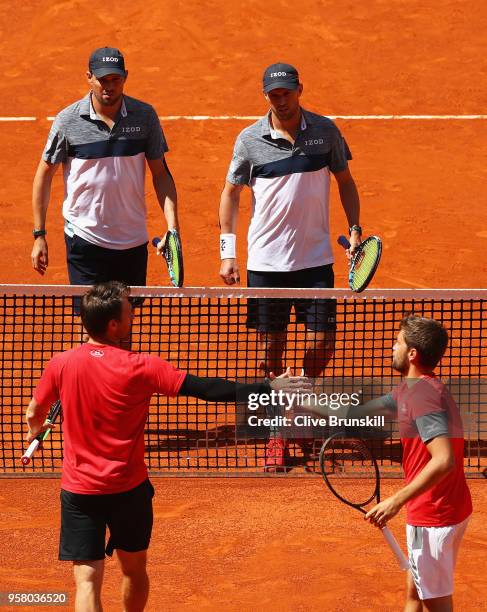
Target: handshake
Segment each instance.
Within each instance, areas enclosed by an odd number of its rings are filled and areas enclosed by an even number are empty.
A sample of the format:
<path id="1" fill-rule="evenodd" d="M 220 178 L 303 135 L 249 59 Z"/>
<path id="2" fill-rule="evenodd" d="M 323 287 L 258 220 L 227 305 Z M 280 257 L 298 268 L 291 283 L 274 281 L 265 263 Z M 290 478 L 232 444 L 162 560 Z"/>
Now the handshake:
<path id="1" fill-rule="evenodd" d="M 260 407 L 267 407 L 271 406 L 287 413 L 296 411 L 303 412 L 308 412 L 325 417 L 332 415 L 342 418 L 346 417 L 351 407 L 360 405 L 360 392 L 332 392 L 322 380 L 311 379 L 303 375 L 293 377 L 289 366 L 284 373 L 277 377 L 271 373 L 269 383 L 271 390 L 269 396 L 262 394 L 253 394 L 249 397 L 248 408 L 255 411 Z"/>

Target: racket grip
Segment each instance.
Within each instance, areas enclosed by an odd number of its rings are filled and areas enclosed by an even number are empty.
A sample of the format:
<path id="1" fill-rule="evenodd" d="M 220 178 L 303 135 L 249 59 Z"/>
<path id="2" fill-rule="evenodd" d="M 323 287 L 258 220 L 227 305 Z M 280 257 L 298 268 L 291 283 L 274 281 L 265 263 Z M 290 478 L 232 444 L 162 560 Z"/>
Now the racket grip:
<path id="1" fill-rule="evenodd" d="M 35 453 L 39 446 L 40 442 L 39 438 L 35 438 L 30 444 L 25 453 L 21 456 L 21 461 L 23 465 L 27 465 L 30 463 L 32 455 Z"/>
<path id="2" fill-rule="evenodd" d="M 343 247 L 345 249 L 347 249 L 351 247 L 350 243 L 347 238 L 343 235 L 340 235 L 337 240 L 337 243 Z"/>
<path id="3" fill-rule="evenodd" d="M 158 237 L 154 237 L 151 242 L 154 247 L 157 247 L 161 240 L 162 239 Z"/>
<path id="4" fill-rule="evenodd" d="M 402 570 L 409 570 L 410 566 L 408 561 L 404 555 L 399 545 L 394 536 L 387 526 L 382 528 L 382 532 L 388 544 L 395 556 Z"/>

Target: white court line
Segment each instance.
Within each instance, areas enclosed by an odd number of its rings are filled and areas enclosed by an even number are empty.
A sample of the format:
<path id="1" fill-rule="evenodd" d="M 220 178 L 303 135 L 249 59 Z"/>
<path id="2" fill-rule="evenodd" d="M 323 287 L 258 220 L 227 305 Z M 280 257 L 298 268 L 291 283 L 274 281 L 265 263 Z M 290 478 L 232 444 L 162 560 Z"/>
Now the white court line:
<path id="1" fill-rule="evenodd" d="M 5 122 L 15 122 L 32 121 L 36 121 L 38 117 L 30 117 L 26 116 L 24 117 L 18 116 L 20 117 L 6 116 L 4 117 L 0 117 L 0 121 Z"/>
<path id="2" fill-rule="evenodd" d="M 358 120 L 487 120 L 487 115 L 326 115 L 329 119 Z M 180 115 L 172 116 L 159 116 L 160 121 L 185 120 L 203 121 L 208 120 L 258 120 L 263 116 L 212 116 L 198 115 L 194 116 Z"/>
<path id="3" fill-rule="evenodd" d="M 487 120 L 487 115 L 478 114 L 476 115 L 326 115 L 329 119 L 358 120 Z M 160 121 L 166 121 L 189 120 L 193 121 L 230 120 L 237 120 L 254 121 L 259 119 L 263 116 L 236 116 L 238 115 L 222 116 L 194 115 L 172 115 L 170 116 L 159 116 Z M 49 122 L 54 120 L 54 116 L 49 116 L 46 118 Z M 37 118 L 28 118 L 32 120 Z"/>
<path id="4" fill-rule="evenodd" d="M 469 120 L 487 120 L 487 115 L 483 114 L 461 115 L 395 115 L 326 115 L 329 119 L 356 120 L 420 120 Z M 252 121 L 260 119 L 263 115 L 255 116 L 241 116 L 237 115 L 221 116 L 195 115 L 172 115 L 170 116 L 159 116 L 160 121 L 176 121 L 180 120 L 201 121 L 235 120 Z M 0 116 L 0 122 L 15 122 L 36 121 L 40 118 L 31 116 Z M 55 116 L 49 116 L 45 118 L 49 121 L 54 121 Z"/>
<path id="5" fill-rule="evenodd" d="M 487 120 L 487 115 L 347 115 L 337 115 L 335 116 L 328 116 L 332 119 L 365 120 Z"/>
<path id="6" fill-rule="evenodd" d="M 329 119 L 358 120 L 487 120 L 487 115 L 326 115 Z M 159 116 L 160 121 L 187 120 L 201 121 L 212 120 L 257 120 L 263 116 L 213 116 L 197 115 L 193 116 L 183 115 L 175 115 L 171 116 Z"/>

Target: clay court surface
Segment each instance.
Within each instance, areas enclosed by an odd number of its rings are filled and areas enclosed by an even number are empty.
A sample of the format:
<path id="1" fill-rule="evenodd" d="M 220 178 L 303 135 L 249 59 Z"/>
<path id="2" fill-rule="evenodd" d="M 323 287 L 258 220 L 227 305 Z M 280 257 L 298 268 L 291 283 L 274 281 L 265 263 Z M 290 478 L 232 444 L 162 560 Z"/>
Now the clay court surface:
<path id="1" fill-rule="evenodd" d="M 167 159 L 178 189 L 187 286 L 219 286 L 218 202 L 235 137 L 251 120 L 219 120 L 220 116 L 263 115 L 266 110 L 260 81 L 263 68 L 276 61 L 289 61 L 298 67 L 304 84 L 303 107 L 328 115 L 476 115 L 485 111 L 487 9 L 482 0 L 434 2 L 375 0 L 365 3 L 320 1 L 233 2 L 159 1 L 105 3 L 101 8 L 86 0 L 22 3 L 5 1 L 0 19 L 0 115 L 36 117 L 36 121 L 0 122 L 2 146 L 0 196 L 1 283 L 67 284 L 61 216 L 62 174 L 56 175 L 48 218 L 50 268 L 41 279 L 30 266 L 32 220 L 30 198 L 32 178 L 51 123 L 46 119 L 86 93 L 84 75 L 88 55 L 96 46 L 113 45 L 123 49 L 129 71 L 126 93 L 152 103 L 160 116 L 205 115 L 209 120 L 162 120 L 170 150 Z M 150 555 L 151 594 L 149 611 L 193 609 L 383 611 L 400 609 L 404 578 L 378 534 L 354 512 L 333 501 L 317 479 L 173 479 L 154 479 L 156 524 Z M 336 120 L 355 156 L 351 168 L 361 195 L 363 231 L 383 237 L 384 251 L 374 287 L 485 287 L 487 234 L 485 201 L 487 120 L 447 119 Z M 59 480 L 3 479 L 0 496 L 2 546 L 0 576 L 0 591 L 72 590 L 71 566 L 57 562 Z M 457 575 L 456 610 L 466 611 L 486 609 L 487 593 L 484 577 L 487 509 L 485 480 L 470 480 L 475 511 L 460 554 Z M 104 597 L 107 610 L 119 610 L 116 562 L 108 560 Z M 150 236 L 160 234 L 164 225 L 149 181 L 147 185 Z M 333 186 L 331 209 L 332 235 L 346 232 L 346 221 Z M 240 262 L 242 269 L 250 197 L 244 196 L 239 227 Z M 148 284 L 168 284 L 160 259 L 150 256 Z M 336 287 L 346 286 L 346 263 L 336 248 Z M 393 528 L 404 548 L 403 515 L 393 521 Z M 400 485 L 397 480 L 384 482 L 384 496 Z"/>
<path id="2" fill-rule="evenodd" d="M 61 171 L 56 178 L 48 219 L 51 264 L 48 274 L 42 279 L 30 268 L 31 228 L 30 198 L 32 178 L 50 126 L 48 118 L 87 92 L 84 77 L 88 55 L 97 44 L 115 44 L 125 52 L 129 73 L 126 92 L 153 104 L 160 116 L 244 116 L 265 114 L 267 106 L 260 90 L 263 68 L 274 61 L 289 61 L 299 67 L 304 89 L 302 106 L 327 115 L 458 115 L 483 113 L 485 108 L 484 82 L 487 70 L 483 45 L 487 14 L 483 0 L 431 2 L 378 0 L 365 3 L 304 0 L 298 7 L 290 0 L 239 3 L 180 1 L 108 4 L 96 9 L 88 1 L 39 2 L 24 4 L 7 1 L 1 18 L 0 103 L 2 116 L 35 116 L 36 122 L 0 123 L 2 146 L 2 180 L 0 191 L 3 230 L 0 236 L 4 265 L 0 273 L 0 282 L 67 283 L 61 213 L 62 189 Z M 448 120 L 337 120 L 353 152 L 352 171 L 360 190 L 364 231 L 382 236 L 385 242 L 384 258 L 376 279 L 376 287 L 482 287 L 480 269 L 485 267 L 483 254 L 487 245 L 485 222 L 485 144 L 487 140 L 487 121 Z M 235 137 L 250 120 L 162 120 L 170 149 L 167 159 L 178 186 L 182 236 L 184 241 L 187 286 L 219 285 L 218 204 Z M 161 233 L 162 220 L 152 188 L 147 184 L 150 235 Z M 332 204 L 332 233 L 337 235 L 347 228 L 334 186 Z M 245 194 L 239 239 L 242 268 L 250 196 Z M 160 270 L 160 261 L 152 256 L 148 284 L 167 283 L 166 274 Z M 337 255 L 336 286 L 345 286 L 345 260 Z"/>
<path id="3" fill-rule="evenodd" d="M 152 592 L 147 609 L 154 612 L 165 610 L 259 610 L 392 612 L 400 609 L 403 595 L 404 573 L 398 569 L 394 558 L 378 532 L 363 521 L 357 511 L 343 507 L 318 480 L 226 479 L 175 479 L 155 478 L 155 524 L 149 559 Z M 9 480 L 2 481 L 1 506 L 2 565 L 0 572 L 2 590 L 67 591 L 73 597 L 70 563 L 56 562 L 59 516 L 59 481 Z M 474 513 L 459 556 L 456 584 L 457 610 L 468 612 L 487 609 L 483 566 L 485 562 L 487 499 L 484 481 L 470 481 L 474 505 Z M 106 579 L 103 595 L 107 610 L 118 610 L 119 574 L 115 559 L 106 561 Z M 404 548 L 403 514 L 389 524 Z M 387 481 L 382 489 L 385 496 L 398 486 L 398 481 Z"/>

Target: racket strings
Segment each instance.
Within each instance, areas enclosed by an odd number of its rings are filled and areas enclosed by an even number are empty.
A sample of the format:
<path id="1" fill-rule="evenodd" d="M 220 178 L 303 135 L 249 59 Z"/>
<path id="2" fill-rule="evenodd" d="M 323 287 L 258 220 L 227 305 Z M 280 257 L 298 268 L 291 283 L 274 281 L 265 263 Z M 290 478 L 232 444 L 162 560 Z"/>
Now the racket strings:
<path id="1" fill-rule="evenodd" d="M 165 256 L 167 263 L 172 265 L 172 264 L 174 260 L 174 241 L 173 237 L 169 234 L 165 248 Z"/>
<path id="2" fill-rule="evenodd" d="M 351 504 L 358 506 L 367 505 L 375 496 L 377 488 L 377 479 L 375 463 L 368 449 L 362 442 L 349 439 L 341 438 L 333 441 L 324 448 L 322 455 L 322 472 L 328 483 L 336 495 Z"/>
<path id="3" fill-rule="evenodd" d="M 377 263 L 377 259 L 379 255 L 379 247 L 376 241 L 372 241 L 365 245 L 358 258 L 353 264 L 353 288 L 361 287 L 373 271 Z"/>
<path id="4" fill-rule="evenodd" d="M 168 237 L 166 255 L 166 259 L 170 276 L 174 285 L 178 286 L 182 286 L 182 252 L 178 236 L 172 233 Z"/>
<path id="5" fill-rule="evenodd" d="M 174 240 L 171 240 L 170 245 L 170 257 L 171 265 L 173 266 L 173 270 L 176 275 L 179 273 L 179 266 L 178 249 L 176 244 Z"/>
<path id="6" fill-rule="evenodd" d="M 177 245 L 174 236 L 171 234 L 169 234 L 166 245 L 164 254 L 168 268 L 168 271 L 172 282 L 177 284 L 179 276 L 179 265 Z"/>

